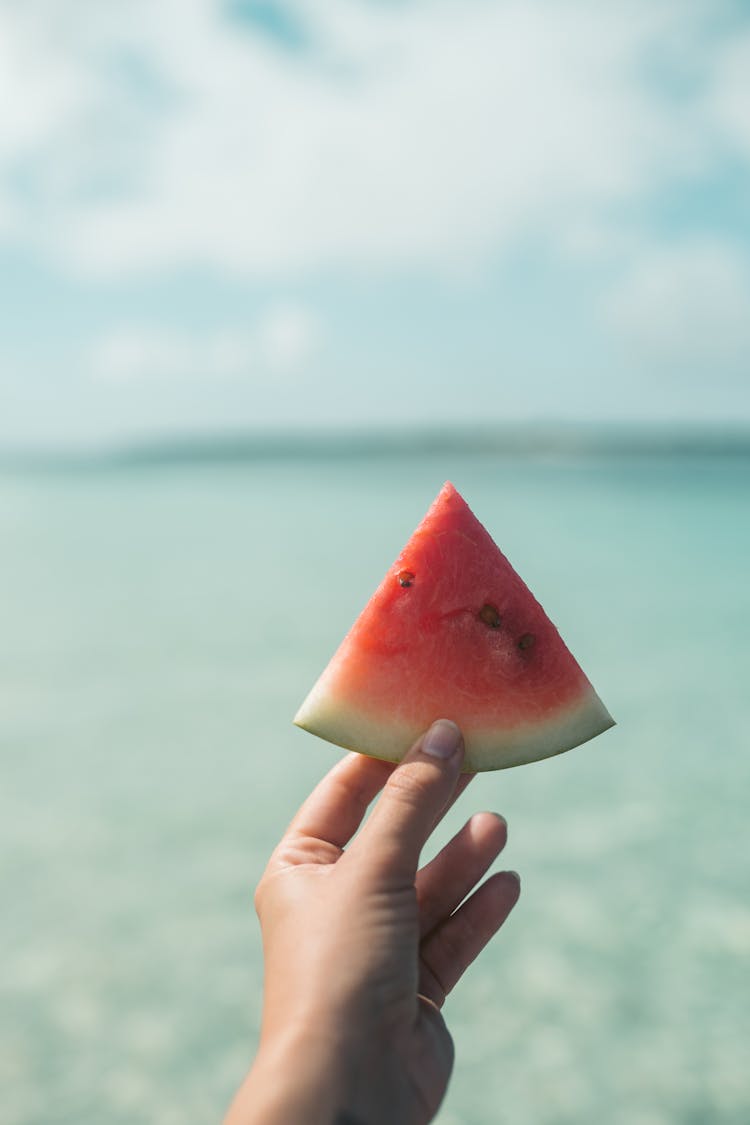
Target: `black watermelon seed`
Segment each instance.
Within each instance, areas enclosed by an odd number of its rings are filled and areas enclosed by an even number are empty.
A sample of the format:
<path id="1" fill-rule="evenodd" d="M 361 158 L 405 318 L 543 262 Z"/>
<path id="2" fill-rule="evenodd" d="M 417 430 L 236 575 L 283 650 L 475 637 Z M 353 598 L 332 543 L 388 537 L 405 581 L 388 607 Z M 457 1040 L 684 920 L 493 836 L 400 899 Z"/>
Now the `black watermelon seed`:
<path id="1" fill-rule="evenodd" d="M 502 619 L 496 607 L 488 603 L 482 606 L 478 615 L 481 621 L 491 628 L 496 629 L 500 627 Z"/>

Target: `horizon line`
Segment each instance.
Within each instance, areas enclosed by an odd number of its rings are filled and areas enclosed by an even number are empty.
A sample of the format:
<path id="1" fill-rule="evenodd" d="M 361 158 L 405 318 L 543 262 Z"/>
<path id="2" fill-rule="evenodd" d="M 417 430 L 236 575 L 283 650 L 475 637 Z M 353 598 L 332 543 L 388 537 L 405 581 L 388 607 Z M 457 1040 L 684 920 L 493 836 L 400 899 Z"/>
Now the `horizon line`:
<path id="1" fill-rule="evenodd" d="M 560 421 L 556 422 L 520 421 L 486 424 L 376 425 L 305 429 L 286 427 L 175 433 L 131 438 L 91 447 L 0 448 L 0 469 L 110 468 L 143 465 L 220 462 L 281 458 L 326 458 L 399 455 L 478 454 L 514 457 L 545 456 L 657 455 L 750 456 L 750 422 L 622 421 Z"/>

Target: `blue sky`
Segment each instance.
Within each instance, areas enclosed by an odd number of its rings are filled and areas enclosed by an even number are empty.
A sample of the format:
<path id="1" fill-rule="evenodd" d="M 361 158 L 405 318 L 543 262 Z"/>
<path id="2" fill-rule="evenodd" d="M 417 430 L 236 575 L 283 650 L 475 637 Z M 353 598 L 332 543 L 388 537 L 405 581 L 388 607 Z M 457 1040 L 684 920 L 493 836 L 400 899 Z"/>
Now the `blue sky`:
<path id="1" fill-rule="evenodd" d="M 292 0 L 283 4 L 245 0 L 100 0 L 95 6 L 79 0 L 0 1 L 0 446 L 92 445 L 179 432 L 264 427 L 585 419 L 750 420 L 750 8 L 739 0 L 629 0 L 610 6 L 587 0 Z"/>

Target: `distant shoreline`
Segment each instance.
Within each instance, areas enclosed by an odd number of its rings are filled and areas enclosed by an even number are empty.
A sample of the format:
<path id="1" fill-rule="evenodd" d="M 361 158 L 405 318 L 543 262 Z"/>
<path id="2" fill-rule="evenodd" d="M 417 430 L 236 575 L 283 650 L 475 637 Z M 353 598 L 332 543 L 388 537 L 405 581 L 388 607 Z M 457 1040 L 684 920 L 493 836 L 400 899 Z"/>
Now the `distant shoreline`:
<path id="1" fill-rule="evenodd" d="M 311 460 L 448 455 L 490 455 L 504 458 L 646 456 L 750 457 L 750 426 L 604 423 L 572 424 L 523 424 L 480 427 L 432 427 L 428 428 L 307 431 L 264 431 L 217 434 L 199 434 L 151 439 L 88 450 L 0 450 L 0 470 L 50 470 L 173 466 L 269 460 Z"/>

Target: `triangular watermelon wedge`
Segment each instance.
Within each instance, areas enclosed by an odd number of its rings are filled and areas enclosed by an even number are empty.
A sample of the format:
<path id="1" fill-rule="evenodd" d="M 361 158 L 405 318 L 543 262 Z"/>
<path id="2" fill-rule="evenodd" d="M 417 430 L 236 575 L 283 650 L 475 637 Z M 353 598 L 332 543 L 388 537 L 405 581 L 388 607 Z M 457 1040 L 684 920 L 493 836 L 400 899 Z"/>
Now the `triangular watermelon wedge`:
<path id="1" fill-rule="evenodd" d="M 451 483 L 447 482 L 296 714 L 295 724 L 335 744 L 393 762 L 401 759 L 419 734 L 438 717 L 453 719 L 462 728 L 466 745 L 465 771 L 500 769 L 549 757 L 584 743 L 615 724 L 549 618 Z"/>

